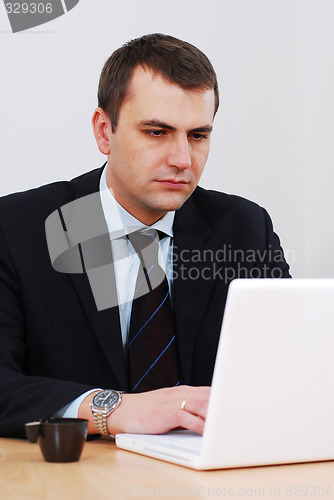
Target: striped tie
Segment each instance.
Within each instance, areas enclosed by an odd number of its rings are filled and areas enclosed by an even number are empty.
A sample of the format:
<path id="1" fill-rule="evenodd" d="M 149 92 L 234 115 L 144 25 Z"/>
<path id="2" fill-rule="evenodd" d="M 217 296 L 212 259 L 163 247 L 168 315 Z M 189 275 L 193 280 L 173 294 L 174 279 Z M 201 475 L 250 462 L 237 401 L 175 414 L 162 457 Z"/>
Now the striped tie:
<path id="1" fill-rule="evenodd" d="M 179 383 L 177 363 L 176 344 L 173 322 L 169 288 L 165 273 L 158 263 L 159 237 L 157 231 L 149 229 L 135 232 L 128 236 L 141 261 L 138 274 L 131 315 L 128 344 L 128 392 L 142 392 L 169 386 L 175 386 Z"/>

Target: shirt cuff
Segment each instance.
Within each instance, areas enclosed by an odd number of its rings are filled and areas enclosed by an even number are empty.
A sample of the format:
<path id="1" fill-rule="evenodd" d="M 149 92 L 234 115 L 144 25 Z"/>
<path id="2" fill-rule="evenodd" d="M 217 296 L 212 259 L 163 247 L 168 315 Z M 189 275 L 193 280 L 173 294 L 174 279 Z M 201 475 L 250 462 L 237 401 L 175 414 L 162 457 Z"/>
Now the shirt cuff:
<path id="1" fill-rule="evenodd" d="M 53 414 L 54 417 L 65 418 L 78 418 L 78 414 L 79 408 L 83 400 L 90 394 L 97 391 L 98 390 L 103 390 L 99 388 L 95 388 L 85 392 L 73 401 L 67 405 L 63 407 Z"/>

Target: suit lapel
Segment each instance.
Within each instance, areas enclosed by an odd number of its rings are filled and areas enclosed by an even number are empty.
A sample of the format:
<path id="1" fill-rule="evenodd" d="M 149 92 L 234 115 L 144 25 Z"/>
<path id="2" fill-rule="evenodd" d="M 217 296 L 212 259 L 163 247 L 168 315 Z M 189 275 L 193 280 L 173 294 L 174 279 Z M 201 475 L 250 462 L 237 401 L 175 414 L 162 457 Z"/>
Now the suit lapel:
<path id="1" fill-rule="evenodd" d="M 70 279 L 75 289 L 87 318 L 99 342 L 109 364 L 118 381 L 121 389 L 126 387 L 126 376 L 121 335 L 119 312 L 118 306 L 98 310 L 96 302 L 96 290 L 93 296 L 91 282 L 94 263 L 89 262 L 89 255 L 93 255 L 91 245 L 83 243 L 81 247 L 83 260 L 86 273 L 78 274 L 69 274 Z M 107 225 L 103 213 L 102 205 L 99 200 L 99 180 L 103 169 L 99 169 L 82 176 L 78 184 L 74 202 L 78 200 L 79 204 L 81 199 L 86 196 L 92 195 L 93 204 L 89 211 L 90 212 L 89 219 L 86 223 L 89 227 L 98 223 L 98 232 L 105 234 L 102 237 L 105 249 L 109 249 L 111 257 L 111 249 Z M 104 251 L 102 259 L 109 259 L 109 264 L 106 269 L 108 285 L 107 289 L 111 296 L 114 303 L 117 296 L 115 278 L 113 265 L 106 251 Z M 68 221 L 71 227 L 75 226 L 77 221 L 77 216 L 72 209 L 71 217 L 71 221 Z M 101 300 L 101 289 L 99 292 Z M 93 237 L 89 242 L 94 241 Z"/>
<path id="2" fill-rule="evenodd" d="M 212 259 L 205 259 L 205 250 L 211 250 L 205 245 L 205 241 L 211 233 L 211 229 L 195 205 L 191 197 L 176 214 L 173 228 L 174 232 L 173 267 L 173 304 L 178 344 L 182 383 L 190 384 L 193 353 L 197 334 L 206 311 L 213 285 L 213 280 L 207 278 L 212 276 Z"/>

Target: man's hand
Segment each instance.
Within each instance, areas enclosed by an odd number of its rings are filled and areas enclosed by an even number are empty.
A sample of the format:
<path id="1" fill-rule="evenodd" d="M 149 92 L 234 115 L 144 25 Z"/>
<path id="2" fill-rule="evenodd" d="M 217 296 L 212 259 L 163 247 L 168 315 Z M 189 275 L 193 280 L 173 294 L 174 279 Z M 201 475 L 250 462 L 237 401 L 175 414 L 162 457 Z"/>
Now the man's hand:
<path id="1" fill-rule="evenodd" d="M 120 406 L 107 419 L 108 431 L 112 434 L 127 432 L 135 433 L 156 434 L 161 434 L 175 428 L 180 427 L 194 431 L 202 435 L 203 431 L 210 391 L 210 387 L 201 387 L 179 386 L 180 387 L 166 388 L 148 392 L 135 394 L 123 394 Z M 180 407 L 184 401 L 183 409 Z"/>
<path id="2" fill-rule="evenodd" d="M 113 434 L 128 432 L 132 433 L 155 434 L 161 434 L 179 427 L 191 430 L 200 434 L 203 433 L 205 419 L 210 392 L 210 387 L 177 386 L 179 387 L 165 388 L 143 393 L 129 394 L 123 394 L 121 405 L 107 418 L 108 433 Z M 89 425 L 88 429 L 90 433 L 96 432 L 89 404 L 93 396 L 92 394 L 85 399 L 80 408 L 79 413 L 79 418 L 89 418 Z"/>

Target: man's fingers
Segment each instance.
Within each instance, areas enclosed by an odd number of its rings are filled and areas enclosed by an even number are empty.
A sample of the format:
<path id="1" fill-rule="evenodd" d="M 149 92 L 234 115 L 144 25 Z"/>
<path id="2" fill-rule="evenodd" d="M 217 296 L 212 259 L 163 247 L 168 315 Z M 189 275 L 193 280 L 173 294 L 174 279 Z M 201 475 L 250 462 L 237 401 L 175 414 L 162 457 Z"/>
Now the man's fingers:
<path id="1" fill-rule="evenodd" d="M 204 430 L 204 425 L 207 412 L 208 402 L 207 400 L 199 399 L 195 399 L 189 398 L 182 401 L 178 414 L 180 427 L 193 431 L 202 435 Z"/>
<path id="2" fill-rule="evenodd" d="M 201 417 L 193 414 L 186 411 L 181 411 L 183 412 L 179 412 L 179 427 L 195 432 L 202 435 L 204 430 L 204 426 L 205 420 Z"/>
<path id="3" fill-rule="evenodd" d="M 181 410 L 192 414 L 196 416 L 199 416 L 204 419 L 206 418 L 207 411 L 208 405 L 208 401 L 199 399 L 193 399 L 189 398 L 191 399 L 185 399 L 181 405 Z"/>

